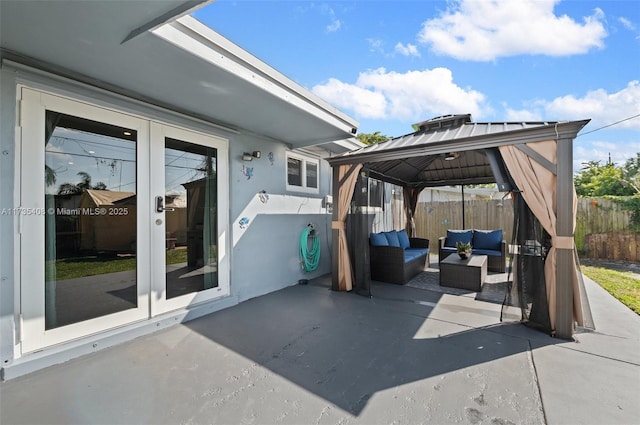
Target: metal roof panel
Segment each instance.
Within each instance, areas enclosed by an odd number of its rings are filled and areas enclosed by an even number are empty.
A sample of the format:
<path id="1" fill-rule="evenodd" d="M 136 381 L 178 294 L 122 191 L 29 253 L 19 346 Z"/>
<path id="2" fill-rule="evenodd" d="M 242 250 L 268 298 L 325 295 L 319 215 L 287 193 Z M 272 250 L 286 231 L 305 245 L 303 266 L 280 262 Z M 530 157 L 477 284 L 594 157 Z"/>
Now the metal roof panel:
<path id="1" fill-rule="evenodd" d="M 420 123 L 421 129 L 415 132 L 394 138 L 386 142 L 365 147 L 361 149 L 328 159 L 332 165 L 347 163 L 364 163 L 375 177 L 394 182 L 403 182 L 411 186 L 421 187 L 442 185 L 491 183 L 495 181 L 485 150 L 505 145 L 566 138 L 573 139 L 577 133 L 589 121 L 544 122 L 472 122 L 469 115 L 450 115 L 450 119 L 455 121 L 455 125 L 448 125 L 445 117 Z M 448 161 L 444 158 L 451 153 L 455 153 L 455 159 Z"/>

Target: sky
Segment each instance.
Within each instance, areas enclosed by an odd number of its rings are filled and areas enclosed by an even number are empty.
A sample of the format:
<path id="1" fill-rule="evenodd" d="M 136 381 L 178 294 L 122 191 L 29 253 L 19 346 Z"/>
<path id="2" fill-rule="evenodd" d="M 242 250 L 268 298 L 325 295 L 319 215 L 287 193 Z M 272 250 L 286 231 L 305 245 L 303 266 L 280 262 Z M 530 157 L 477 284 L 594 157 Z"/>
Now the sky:
<path id="1" fill-rule="evenodd" d="M 613 162 L 620 165 L 640 151 L 640 3 L 636 0 L 563 1 L 553 0 L 347 1 L 264 1 L 218 0 L 195 12 L 192 16 L 358 121 L 360 134 L 378 132 L 391 138 L 413 132 L 412 124 L 442 115 L 471 113 L 473 121 L 558 121 L 592 119 L 574 141 L 574 170 L 578 172 L 587 161 Z"/>

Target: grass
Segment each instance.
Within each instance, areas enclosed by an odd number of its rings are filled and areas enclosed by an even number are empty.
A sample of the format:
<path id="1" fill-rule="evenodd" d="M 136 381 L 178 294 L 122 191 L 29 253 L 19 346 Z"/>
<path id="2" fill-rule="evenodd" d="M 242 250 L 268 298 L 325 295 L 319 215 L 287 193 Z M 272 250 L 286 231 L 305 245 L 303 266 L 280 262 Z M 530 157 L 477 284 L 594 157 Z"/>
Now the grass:
<path id="1" fill-rule="evenodd" d="M 640 315 L 640 279 L 630 272 L 625 272 L 589 265 L 582 265 L 581 270 L 585 275 L 600 285 L 612 295 L 636 313 Z"/>
<path id="2" fill-rule="evenodd" d="M 63 280 L 118 272 L 136 270 L 136 256 L 131 256 L 99 257 L 95 256 L 61 259 L 56 261 L 56 280 Z M 173 264 L 187 262 L 187 249 L 166 250 L 166 264 Z"/>

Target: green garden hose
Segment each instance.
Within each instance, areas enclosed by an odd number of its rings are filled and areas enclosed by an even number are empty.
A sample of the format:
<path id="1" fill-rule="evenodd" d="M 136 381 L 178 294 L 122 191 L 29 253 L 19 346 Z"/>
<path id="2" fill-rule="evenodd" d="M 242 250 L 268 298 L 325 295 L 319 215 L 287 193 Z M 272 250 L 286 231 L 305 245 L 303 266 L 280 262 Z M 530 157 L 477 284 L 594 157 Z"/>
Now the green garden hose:
<path id="1" fill-rule="evenodd" d="M 301 265 L 304 271 L 310 272 L 316 270 L 320 261 L 320 242 L 313 226 L 309 225 L 302 232 L 300 239 L 300 249 Z M 309 248 L 309 239 L 311 239 L 311 248 Z"/>

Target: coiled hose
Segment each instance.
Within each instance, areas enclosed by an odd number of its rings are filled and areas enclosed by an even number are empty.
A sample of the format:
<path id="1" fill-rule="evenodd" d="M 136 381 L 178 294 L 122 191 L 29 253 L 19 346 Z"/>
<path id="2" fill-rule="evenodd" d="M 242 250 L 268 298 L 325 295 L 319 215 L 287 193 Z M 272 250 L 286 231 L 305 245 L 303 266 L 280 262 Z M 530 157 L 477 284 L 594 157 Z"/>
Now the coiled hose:
<path id="1" fill-rule="evenodd" d="M 320 261 L 320 242 L 318 237 L 315 233 L 313 226 L 309 225 L 302 232 L 300 239 L 300 251 L 301 265 L 303 269 L 308 272 L 316 270 Z M 309 239 L 311 239 L 311 248 L 309 248 Z"/>

